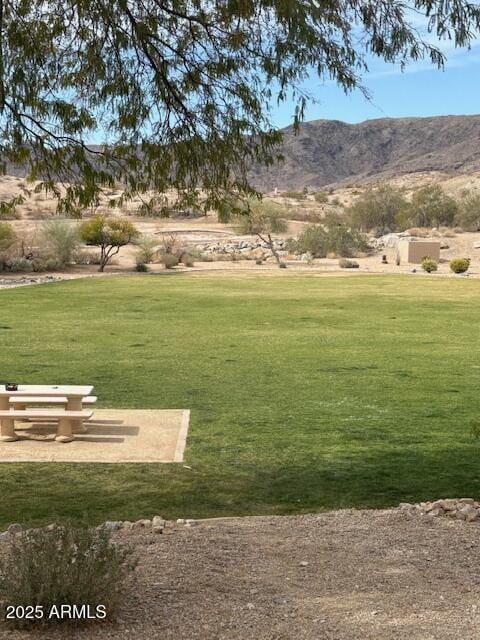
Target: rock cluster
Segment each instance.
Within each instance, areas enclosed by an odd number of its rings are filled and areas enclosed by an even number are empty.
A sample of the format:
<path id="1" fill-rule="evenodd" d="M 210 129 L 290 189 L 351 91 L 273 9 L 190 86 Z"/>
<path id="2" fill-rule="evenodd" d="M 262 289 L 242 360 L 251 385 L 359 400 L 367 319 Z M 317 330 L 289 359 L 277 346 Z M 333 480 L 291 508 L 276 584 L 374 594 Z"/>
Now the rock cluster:
<path id="1" fill-rule="evenodd" d="M 156 515 L 151 519 L 142 519 L 135 521 L 106 521 L 97 527 L 98 530 L 103 529 L 113 532 L 117 532 L 121 531 L 126 533 L 141 530 L 147 533 L 163 534 L 166 535 L 173 533 L 176 525 L 182 525 L 187 528 L 197 525 L 196 521 L 192 519 L 179 519 L 175 522 L 166 520 L 160 515 Z M 20 524 L 16 523 L 11 523 L 5 532 L 0 532 L 0 540 L 7 540 L 24 531 L 24 527 Z M 51 524 L 46 527 L 47 530 L 55 528 L 57 524 Z"/>
<path id="2" fill-rule="evenodd" d="M 475 522 L 480 521 L 480 503 L 471 498 L 462 498 L 458 499 L 450 498 L 436 500 L 432 502 L 422 502 L 418 504 L 400 503 L 400 509 L 406 512 L 431 518 L 440 516 L 462 520 L 469 522 Z"/>
<path id="3" fill-rule="evenodd" d="M 267 244 L 259 240 L 241 239 L 237 240 L 231 240 L 224 242 L 220 242 L 199 244 L 194 247 L 204 254 L 215 256 L 238 254 L 253 259 L 267 259 L 273 255 Z M 281 256 L 287 255 L 288 251 L 285 251 L 285 240 L 274 240 L 274 247 Z"/>
<path id="4" fill-rule="evenodd" d="M 60 276 L 48 275 L 46 276 L 33 277 L 29 276 L 24 276 L 16 278 L 0 278 L 0 286 L 16 286 L 30 284 L 41 284 L 54 281 L 63 279 Z"/>

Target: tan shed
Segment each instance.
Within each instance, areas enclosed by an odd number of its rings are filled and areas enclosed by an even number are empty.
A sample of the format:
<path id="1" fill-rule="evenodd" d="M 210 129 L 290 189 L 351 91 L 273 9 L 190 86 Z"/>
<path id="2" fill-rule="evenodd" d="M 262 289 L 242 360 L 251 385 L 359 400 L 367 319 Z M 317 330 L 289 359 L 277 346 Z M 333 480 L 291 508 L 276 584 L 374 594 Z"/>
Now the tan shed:
<path id="1" fill-rule="evenodd" d="M 433 259 L 438 262 L 440 258 L 440 248 L 441 244 L 439 241 L 421 240 L 417 240 L 406 238 L 399 239 L 397 246 L 397 251 L 400 259 L 400 263 L 407 263 L 420 264 L 424 257 L 428 257 Z"/>

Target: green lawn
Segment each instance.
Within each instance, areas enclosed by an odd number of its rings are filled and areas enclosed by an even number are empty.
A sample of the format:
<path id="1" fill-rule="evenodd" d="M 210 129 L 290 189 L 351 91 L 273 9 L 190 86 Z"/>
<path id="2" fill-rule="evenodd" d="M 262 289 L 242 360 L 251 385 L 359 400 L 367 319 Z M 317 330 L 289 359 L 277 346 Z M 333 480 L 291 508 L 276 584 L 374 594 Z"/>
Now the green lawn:
<path id="1" fill-rule="evenodd" d="M 17 464 L 0 464 L 0 524 L 15 521 L 33 524 L 60 518 L 86 518 L 94 524 L 106 519 L 135 519 L 159 513 L 169 518 L 304 512 L 343 507 L 378 507 L 445 496 L 480 496 L 480 444 L 470 436 L 470 421 L 478 416 L 480 363 L 480 280 L 411 277 L 319 277 L 287 274 L 278 277 L 140 276 L 89 279 L 0 291 L 0 377 L 26 383 L 93 383 L 101 406 L 123 408 L 188 408 L 192 410 L 185 465 Z"/>

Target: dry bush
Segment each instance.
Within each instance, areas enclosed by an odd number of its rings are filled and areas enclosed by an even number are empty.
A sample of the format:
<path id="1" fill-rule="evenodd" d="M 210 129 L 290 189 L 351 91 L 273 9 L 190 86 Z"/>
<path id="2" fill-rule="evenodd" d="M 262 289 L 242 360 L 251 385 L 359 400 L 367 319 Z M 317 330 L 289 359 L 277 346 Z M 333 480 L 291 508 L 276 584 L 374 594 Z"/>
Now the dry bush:
<path id="1" fill-rule="evenodd" d="M 22 532 L 13 538 L 7 553 L 0 562 L 0 598 L 4 612 L 7 606 L 40 607 L 46 615 L 53 605 L 90 605 L 93 612 L 98 604 L 106 606 L 107 619 L 114 617 L 130 581 L 136 562 L 129 548 L 111 543 L 111 533 L 104 528 L 97 530 L 85 527 L 64 525 Z M 59 620 L 45 615 L 38 623 L 50 624 Z M 16 624 L 25 624 L 24 620 Z"/>
<path id="2" fill-rule="evenodd" d="M 194 265 L 194 257 L 190 252 L 186 251 L 187 252 L 182 253 L 181 258 L 180 260 L 183 265 L 187 267 L 193 267 Z"/>
<path id="3" fill-rule="evenodd" d="M 441 236 L 443 237 L 452 238 L 456 237 L 456 234 L 454 230 L 450 229 L 446 229 L 441 232 Z"/>
<path id="4" fill-rule="evenodd" d="M 75 252 L 73 259 L 73 263 L 77 265 L 100 265 L 100 252 L 96 251 L 91 251 L 84 249 L 80 249 Z"/>
<path id="5" fill-rule="evenodd" d="M 150 264 L 154 261 L 158 253 L 158 239 L 156 236 L 148 234 L 142 234 L 136 241 L 135 243 L 137 247 L 136 260 L 137 264 Z"/>
<path id="6" fill-rule="evenodd" d="M 56 260 L 59 266 L 64 266 L 69 264 L 73 261 L 73 257 L 79 246 L 79 238 L 78 229 L 76 224 L 66 220 L 56 219 L 52 219 L 44 222 L 41 227 L 39 236 L 47 253 L 49 258 Z"/>
<path id="7" fill-rule="evenodd" d="M 176 254 L 170 253 L 162 253 L 160 256 L 160 262 L 164 265 L 166 269 L 170 269 L 178 265 L 180 261 L 178 256 Z"/>
<path id="8" fill-rule="evenodd" d="M 353 260 L 350 260 L 345 258 L 341 258 L 339 261 L 339 267 L 348 269 L 353 268 L 359 268 L 359 263 Z"/>
<path id="9" fill-rule="evenodd" d="M 417 227 L 414 227 L 407 229 L 407 231 L 411 236 L 418 237 L 426 238 L 430 235 L 430 231 L 426 228 Z"/>

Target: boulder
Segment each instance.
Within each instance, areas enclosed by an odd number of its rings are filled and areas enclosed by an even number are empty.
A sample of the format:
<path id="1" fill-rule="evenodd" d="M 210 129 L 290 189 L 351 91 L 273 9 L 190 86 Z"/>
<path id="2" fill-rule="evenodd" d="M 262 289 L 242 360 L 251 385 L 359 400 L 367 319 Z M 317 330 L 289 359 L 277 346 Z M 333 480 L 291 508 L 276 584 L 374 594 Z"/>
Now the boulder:
<path id="1" fill-rule="evenodd" d="M 23 531 L 23 527 L 21 524 L 17 523 L 13 523 L 8 526 L 7 532 L 12 535 L 14 535 L 22 532 Z"/>

